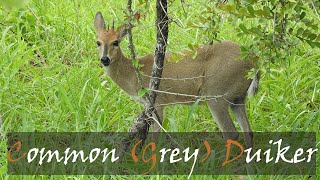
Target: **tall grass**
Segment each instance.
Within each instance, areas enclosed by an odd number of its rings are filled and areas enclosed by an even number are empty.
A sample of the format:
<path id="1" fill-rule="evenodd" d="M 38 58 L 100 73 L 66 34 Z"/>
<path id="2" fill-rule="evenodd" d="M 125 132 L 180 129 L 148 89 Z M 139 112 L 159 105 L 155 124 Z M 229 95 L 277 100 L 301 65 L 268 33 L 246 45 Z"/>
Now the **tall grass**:
<path id="1" fill-rule="evenodd" d="M 124 20 L 123 10 L 126 6 L 126 0 L 113 1 L 107 0 L 78 0 L 68 1 L 56 0 L 52 1 L 42 0 L 26 1 L 26 5 L 19 8 L 0 6 L 1 24 L 0 29 L 0 113 L 5 121 L 0 130 L 3 134 L 14 131 L 21 132 L 77 132 L 81 131 L 98 132 L 106 131 L 125 132 L 129 130 L 135 116 L 142 110 L 142 106 L 135 102 L 121 90 L 107 77 L 103 75 L 104 71 L 99 65 L 95 44 L 95 37 L 93 29 L 93 16 L 98 11 L 102 11 L 108 23 L 113 19 L 119 24 Z M 303 43 L 297 51 L 305 52 L 303 56 L 292 54 L 287 56 L 286 61 L 273 64 L 268 67 L 261 67 L 262 76 L 259 92 L 256 97 L 249 100 L 247 105 L 249 117 L 253 131 L 284 132 L 294 131 L 305 132 L 318 132 L 320 128 L 320 51 L 316 49 L 311 49 Z M 219 131 L 206 106 L 189 107 L 183 106 L 175 106 L 167 109 L 164 124 L 164 128 L 168 131 L 180 132 L 211 131 Z M 194 1 L 195 5 L 189 8 L 187 15 L 184 14 L 178 0 L 170 6 L 172 15 L 177 21 L 182 22 L 182 26 L 171 22 L 169 38 L 169 51 L 174 52 L 181 51 L 191 43 L 203 43 L 204 39 L 200 30 L 187 28 L 183 26 L 186 22 L 196 20 L 199 15 L 201 6 Z M 138 55 L 153 52 L 155 43 L 154 7 L 142 17 L 141 22 L 134 30 L 134 38 Z M 10 176 L 6 174 L 6 141 L 0 141 L 0 179 L 130 179 L 133 177 L 119 176 Z M 253 40 L 248 37 L 237 37 L 233 25 L 226 21 L 221 27 L 220 39 L 230 39 L 242 44 Z M 251 176 L 250 179 L 307 178 L 302 176 L 291 176 L 287 177 L 275 176 Z M 223 179 L 236 178 L 236 176 L 193 176 L 193 180 L 206 178 Z M 147 176 L 153 179 L 184 179 L 188 176 Z M 128 56 L 127 39 L 121 45 Z M 144 176 L 133 176 L 137 179 L 144 179 Z"/>

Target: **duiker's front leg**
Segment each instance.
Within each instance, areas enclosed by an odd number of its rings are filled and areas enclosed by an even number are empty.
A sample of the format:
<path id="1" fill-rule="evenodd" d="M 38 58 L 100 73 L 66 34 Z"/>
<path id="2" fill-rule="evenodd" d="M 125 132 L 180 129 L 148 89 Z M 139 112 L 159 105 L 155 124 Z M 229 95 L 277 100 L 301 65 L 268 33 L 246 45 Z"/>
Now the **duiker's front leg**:
<path id="1" fill-rule="evenodd" d="M 239 136 L 239 134 L 236 129 L 234 124 L 230 116 L 228 109 L 230 105 L 228 102 L 223 99 L 216 99 L 218 100 L 213 100 L 207 101 L 212 116 L 224 134 L 224 138 L 227 139 L 237 140 Z"/>

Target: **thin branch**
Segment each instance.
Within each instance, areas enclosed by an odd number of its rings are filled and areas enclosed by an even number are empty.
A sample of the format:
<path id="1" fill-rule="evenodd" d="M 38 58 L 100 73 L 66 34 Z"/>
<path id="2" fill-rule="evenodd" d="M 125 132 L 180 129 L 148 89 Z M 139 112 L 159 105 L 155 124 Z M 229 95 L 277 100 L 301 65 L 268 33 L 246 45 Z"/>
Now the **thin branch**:
<path id="1" fill-rule="evenodd" d="M 129 48 L 131 52 L 131 59 L 134 60 L 136 59 L 135 47 L 133 41 L 132 30 L 133 26 L 130 19 L 127 23 L 128 27 L 128 32 L 129 44 Z M 143 83 L 139 69 L 132 64 L 134 68 L 136 76 L 137 76 L 139 87 L 140 85 L 140 89 L 144 88 L 143 85 Z M 133 15 L 132 4 L 132 0 L 128 0 L 127 8 L 129 12 L 129 16 L 132 17 Z M 160 118 L 159 114 L 156 111 L 154 112 L 158 120 L 160 119 Z M 149 96 L 145 96 L 148 102 L 152 102 L 151 101 Z"/>
<path id="2" fill-rule="evenodd" d="M 187 14 L 187 13 L 184 6 L 186 5 L 185 1 L 183 0 L 179 1 L 181 2 L 182 8 L 185 15 Z"/>
<path id="3" fill-rule="evenodd" d="M 228 94 L 213 96 L 200 96 L 188 94 L 177 93 L 165 91 L 158 90 L 152 89 L 149 90 L 151 91 L 159 93 L 173 95 L 178 96 L 191 97 L 196 99 L 200 99 L 215 98 L 220 98 L 225 96 Z"/>
<path id="4" fill-rule="evenodd" d="M 316 15 L 317 15 L 317 16 L 320 21 L 320 17 L 314 4 L 313 0 L 310 0 L 311 3 Z"/>
<path id="5" fill-rule="evenodd" d="M 275 35 L 276 29 L 275 30 L 276 26 L 276 12 L 274 12 L 273 23 L 273 43 L 274 45 L 276 40 L 275 37 L 276 39 Z"/>
<path id="6" fill-rule="evenodd" d="M 129 43 L 129 48 L 131 52 L 131 59 L 134 60 L 136 59 L 135 47 L 133 43 L 132 30 L 133 26 L 131 22 L 131 20 L 130 19 L 127 23 L 127 27 Z M 134 66 L 133 65 L 135 72 L 135 73 L 137 77 L 139 86 L 141 87 L 139 88 L 143 88 L 142 80 L 141 75 L 138 69 Z M 132 5 L 132 0 L 128 0 L 128 3 L 127 8 L 129 12 L 130 16 L 131 18 L 133 14 Z"/>
<path id="7" fill-rule="evenodd" d="M 200 76 L 194 77 L 178 78 L 165 78 L 161 77 L 161 78 L 154 77 L 155 78 L 163 80 L 170 80 L 181 81 L 192 80 L 202 78 L 211 77 L 209 76 L 213 76 L 216 74 L 209 74 L 211 75 Z M 141 75 L 147 77 L 152 78 L 152 76 L 151 76 L 141 73 Z"/>
<path id="8" fill-rule="evenodd" d="M 190 104 L 194 103 L 198 101 L 201 102 L 213 100 L 218 100 L 216 99 L 221 98 L 225 101 L 232 105 L 246 105 L 242 103 L 234 103 L 228 100 L 224 97 L 212 97 L 214 98 L 200 99 L 189 101 L 183 101 L 171 103 L 161 104 L 156 105 L 155 107 L 171 106 L 174 105 Z"/>
<path id="9" fill-rule="evenodd" d="M 142 145 L 146 139 L 150 125 L 150 119 L 154 119 L 159 125 L 159 115 L 154 107 L 155 101 L 157 94 L 154 92 L 150 92 L 146 97 L 148 101 L 146 101 L 144 110 L 141 114 L 137 116 L 129 134 L 129 138 L 122 142 L 123 145 L 120 156 L 121 158 L 125 152 L 126 152 L 129 146 L 133 139 L 138 139 L 142 140 Z M 157 40 L 157 47 L 155 51 L 155 56 L 154 63 L 152 71 L 152 77 L 161 78 L 164 60 L 167 41 L 168 31 L 168 24 L 163 24 L 163 19 L 167 21 L 168 18 L 166 13 L 167 4 L 167 0 L 157 0 L 157 23 L 158 27 Z M 129 38 L 129 47 L 131 50 L 131 54 L 132 60 L 136 59 L 132 37 L 132 33 L 131 29 L 132 29 L 131 19 L 129 19 L 128 26 L 129 26 L 128 30 Z M 149 88 L 155 90 L 159 89 L 160 79 L 156 79 L 150 78 Z M 127 7 L 131 18 L 133 14 L 132 7 L 132 0 L 128 0 L 128 4 Z M 139 71 L 136 67 L 134 67 L 140 86 L 143 87 Z M 163 8 L 163 11 L 159 10 L 159 3 L 160 3 Z M 158 117 L 155 119 L 152 116 L 153 112 Z M 163 30 L 165 34 L 163 36 Z M 164 3 L 164 6 L 161 4 Z"/>
<path id="10" fill-rule="evenodd" d="M 165 128 L 163 128 L 163 126 L 157 121 L 156 120 L 154 117 L 150 117 L 151 120 L 152 118 L 154 122 L 155 121 L 159 126 L 162 130 L 163 131 L 168 134 L 166 134 L 172 141 L 173 139 L 173 143 L 174 142 L 180 147 L 182 147 L 175 139 L 170 136 L 170 133 L 169 135 Z"/>
<path id="11" fill-rule="evenodd" d="M 0 114 L 0 129 L 1 129 L 3 122 L 2 120 L 2 116 Z"/>
<path id="12" fill-rule="evenodd" d="M 33 10 L 28 6 L 26 6 L 29 11 L 30 11 L 40 24 L 42 27 L 42 24 L 40 20 Z"/>
<path id="13" fill-rule="evenodd" d="M 168 106 L 182 104 L 189 104 L 197 102 L 197 101 L 202 102 L 211 100 L 215 100 L 218 98 L 216 97 L 212 98 L 204 99 L 198 99 L 190 101 L 183 101 L 171 103 L 161 104 L 155 106 L 157 107 Z"/>

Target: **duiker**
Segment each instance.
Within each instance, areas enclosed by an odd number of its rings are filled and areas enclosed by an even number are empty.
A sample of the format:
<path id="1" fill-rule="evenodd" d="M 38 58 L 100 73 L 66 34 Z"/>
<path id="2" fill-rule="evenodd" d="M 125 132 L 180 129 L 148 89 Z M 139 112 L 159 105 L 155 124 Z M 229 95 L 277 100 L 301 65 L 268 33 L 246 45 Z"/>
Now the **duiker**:
<path id="1" fill-rule="evenodd" d="M 239 135 L 231 118 L 228 111 L 230 106 L 241 128 L 245 133 L 245 140 L 250 146 L 252 139 L 252 135 L 250 126 L 247 118 L 245 106 L 245 100 L 247 95 L 255 94 L 257 90 L 259 81 L 259 74 L 252 80 L 245 77 L 248 71 L 253 68 L 253 62 L 249 60 L 243 61 L 240 60 L 240 46 L 232 41 L 223 41 L 200 47 L 197 51 L 197 55 L 195 59 L 188 55 L 184 56 L 178 63 L 168 61 L 171 56 L 168 52 L 165 60 L 161 82 L 159 91 L 171 93 L 158 93 L 155 105 L 160 117 L 160 124 L 163 119 L 163 110 L 165 106 L 172 104 L 192 104 L 195 100 L 195 96 L 214 97 L 212 98 L 207 98 L 206 101 L 210 109 L 212 116 L 220 128 L 222 132 L 236 132 L 228 138 L 237 139 Z M 101 62 L 105 68 L 108 75 L 117 85 L 132 97 L 142 101 L 138 96 L 138 92 L 140 88 L 131 60 L 123 55 L 120 46 L 121 39 L 126 35 L 126 30 L 107 29 L 102 15 L 99 11 L 95 17 L 94 23 Z M 148 87 L 155 55 L 149 54 L 137 59 L 142 66 L 140 70 L 143 75 L 142 81 L 144 87 Z M 160 126 L 156 123 L 152 124 L 153 131 L 160 131 Z M 184 96 L 186 95 L 194 95 L 192 96 Z M 222 96 L 216 98 L 214 96 Z"/>

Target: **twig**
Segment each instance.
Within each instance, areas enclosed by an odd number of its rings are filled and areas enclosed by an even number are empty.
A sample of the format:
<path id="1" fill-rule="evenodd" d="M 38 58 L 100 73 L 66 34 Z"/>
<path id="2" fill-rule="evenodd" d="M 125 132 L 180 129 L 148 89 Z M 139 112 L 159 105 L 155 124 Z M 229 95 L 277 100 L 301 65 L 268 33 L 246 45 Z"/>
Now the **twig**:
<path id="1" fill-rule="evenodd" d="M 4 136 L 2 132 L 3 132 L 2 127 L 3 129 L 2 125 L 3 125 L 2 117 L 0 113 L 0 137 L 3 138 Z"/>
<path id="2" fill-rule="evenodd" d="M 202 102 L 204 101 L 215 100 L 218 98 L 216 97 L 212 98 L 204 99 L 198 99 L 190 101 L 183 101 L 171 103 L 164 104 L 160 104 L 155 107 L 167 106 L 181 104 L 186 104 L 195 103 L 197 101 Z"/>
<path id="3" fill-rule="evenodd" d="M 130 20 L 127 22 L 128 28 L 127 27 L 128 34 L 129 44 L 129 48 L 131 53 L 131 57 L 132 61 L 136 59 L 135 47 L 133 43 L 132 30 L 133 26 Z M 142 80 L 141 75 L 138 69 L 134 66 L 133 65 L 135 72 L 135 73 L 137 77 L 139 86 L 141 87 L 139 88 L 143 88 Z M 129 12 L 130 16 L 131 17 L 133 13 L 132 8 L 132 0 L 128 0 L 128 3 L 127 8 Z"/>
<path id="4" fill-rule="evenodd" d="M 131 59 L 134 60 L 136 59 L 135 47 L 133 41 L 132 30 L 133 26 L 130 20 L 128 22 L 128 32 L 129 44 L 129 48 L 131 52 Z M 132 64 L 134 68 L 136 76 L 137 76 L 138 82 L 139 85 L 141 89 L 144 88 L 143 85 L 142 81 L 141 74 L 137 67 L 136 67 Z M 130 17 L 134 16 L 133 15 L 132 4 L 132 0 L 128 0 L 127 8 L 129 12 Z M 154 113 L 159 121 L 160 117 L 156 110 Z M 147 101 L 151 102 L 151 101 L 148 95 L 144 97 L 148 100 Z"/>
<path id="5" fill-rule="evenodd" d="M 215 98 L 220 98 L 225 96 L 228 94 L 213 96 L 200 96 L 188 94 L 177 93 L 165 91 L 158 90 L 152 89 L 149 90 L 154 92 L 166 94 L 178 96 L 191 97 L 196 99 L 200 99 Z"/>
<path id="6" fill-rule="evenodd" d="M 29 11 L 30 11 L 40 24 L 43 29 L 43 26 L 40 20 L 33 10 L 28 6 L 26 6 Z"/>
<path id="7" fill-rule="evenodd" d="M 175 139 L 170 136 L 170 133 L 169 135 L 165 128 L 163 128 L 163 126 L 157 121 L 156 120 L 154 117 L 150 117 L 152 120 L 153 118 L 153 122 L 154 120 L 164 132 L 168 134 L 165 134 L 169 136 L 168 137 L 172 140 L 180 147 L 182 147 Z"/>
<path id="8" fill-rule="evenodd" d="M 2 116 L 0 114 L 0 129 L 1 129 L 3 122 L 2 120 Z"/>
<path id="9" fill-rule="evenodd" d="M 276 28 L 275 30 L 276 26 L 276 12 L 274 12 L 273 25 L 273 43 L 274 45 L 276 40 L 275 37 L 276 39 L 275 34 Z"/>
<path id="10" fill-rule="evenodd" d="M 123 147 L 122 148 L 122 152 L 120 155 L 121 158 L 131 143 L 132 139 L 137 139 L 142 140 L 142 145 L 147 137 L 150 125 L 150 119 L 153 119 L 156 123 L 160 124 L 159 121 L 159 115 L 154 107 L 156 95 L 156 92 L 151 92 L 146 97 L 147 100 L 145 104 L 145 108 L 143 112 L 137 117 L 130 131 L 129 138 L 122 143 Z M 162 57 L 161 53 L 165 54 L 165 47 L 167 39 L 164 37 L 159 37 L 160 32 L 162 35 L 162 28 L 158 27 L 157 39 L 158 39 L 157 45 L 161 45 L 164 44 L 164 51 L 159 53 L 159 49 L 156 49 L 154 66 L 152 72 L 152 77 L 161 77 L 164 58 L 164 54 Z M 131 19 L 129 19 L 128 24 L 128 30 L 127 28 L 129 39 L 129 47 L 131 51 L 131 56 L 132 60 L 136 59 L 132 37 L 132 28 Z M 150 86 L 149 84 L 150 89 L 158 89 L 159 87 L 160 79 L 150 79 Z M 138 83 L 142 89 L 143 87 L 141 75 L 138 70 L 135 66 L 133 66 L 138 79 Z M 158 5 L 159 1 L 164 1 L 165 7 L 163 7 L 163 11 L 166 13 L 166 0 L 157 0 L 157 18 L 158 23 L 161 17 L 158 13 L 159 13 Z M 132 0 L 128 0 L 128 4 L 127 6 L 129 14 L 131 18 L 133 14 L 132 7 Z M 168 29 L 165 23 L 166 29 L 166 38 L 168 34 Z M 152 117 L 153 112 L 157 118 Z M 162 18 L 165 19 L 167 18 Z"/>
<path id="11" fill-rule="evenodd" d="M 129 138 L 123 142 L 122 153 L 127 151 L 128 148 L 131 142 L 131 141 L 136 139 L 141 140 L 144 142 L 148 133 L 149 126 L 150 126 L 148 121 L 149 117 L 150 116 L 144 112 L 146 111 L 144 111 L 139 115 L 137 116 L 135 121 L 130 129 Z M 131 18 L 130 18 L 127 23 L 127 27 L 129 42 L 129 48 L 131 52 L 131 57 L 132 61 L 136 59 L 135 47 L 134 47 L 132 35 L 132 27 Z M 142 79 L 138 69 L 132 63 L 135 73 L 137 77 L 140 88 L 143 88 Z M 132 0 L 128 0 L 127 8 L 129 12 L 130 17 L 132 17 L 133 13 L 132 8 Z M 122 157 L 123 153 L 122 155 L 119 157 Z M 147 98 L 149 101 L 148 97 Z"/>
<path id="12" fill-rule="evenodd" d="M 179 1 L 181 2 L 182 8 L 185 15 L 188 13 L 186 12 L 184 7 L 186 4 L 184 0 Z"/>
<path id="13" fill-rule="evenodd" d="M 162 78 L 158 78 L 156 79 L 167 80 L 172 80 L 179 81 L 192 80 L 202 78 L 211 77 L 209 76 L 213 76 L 216 74 L 212 74 L 208 75 L 202 76 L 193 77 L 179 78 L 166 78 L 160 77 Z M 152 76 L 151 76 L 141 73 L 141 75 L 147 77 L 152 78 Z M 156 78 L 155 76 L 154 78 Z"/>
<path id="14" fill-rule="evenodd" d="M 315 13 L 317 16 L 320 21 L 320 17 L 314 4 L 313 0 L 310 0 L 311 3 L 314 9 Z"/>

